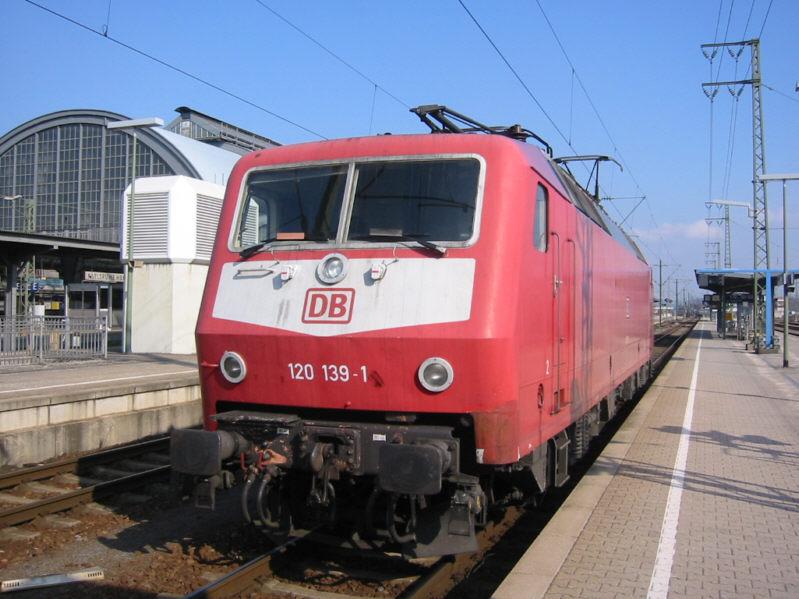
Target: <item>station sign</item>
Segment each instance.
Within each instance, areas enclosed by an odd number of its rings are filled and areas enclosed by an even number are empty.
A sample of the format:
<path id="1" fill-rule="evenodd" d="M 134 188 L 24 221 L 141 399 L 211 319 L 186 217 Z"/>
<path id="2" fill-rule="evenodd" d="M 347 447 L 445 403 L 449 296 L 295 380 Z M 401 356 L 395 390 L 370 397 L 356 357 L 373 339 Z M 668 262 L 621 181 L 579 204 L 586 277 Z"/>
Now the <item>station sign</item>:
<path id="1" fill-rule="evenodd" d="M 121 273 L 117 273 L 94 271 L 85 271 L 83 279 L 86 282 L 120 283 L 124 282 L 124 275 Z"/>
<path id="2" fill-rule="evenodd" d="M 752 293 L 745 293 L 737 292 L 728 298 L 727 301 L 728 305 L 744 303 L 752 303 Z M 721 299 L 719 294 L 705 294 L 703 298 L 703 305 L 718 308 L 721 304 Z"/>
<path id="3" fill-rule="evenodd" d="M 705 294 L 703 298 L 703 305 L 713 307 L 720 307 L 721 301 L 719 294 Z"/>

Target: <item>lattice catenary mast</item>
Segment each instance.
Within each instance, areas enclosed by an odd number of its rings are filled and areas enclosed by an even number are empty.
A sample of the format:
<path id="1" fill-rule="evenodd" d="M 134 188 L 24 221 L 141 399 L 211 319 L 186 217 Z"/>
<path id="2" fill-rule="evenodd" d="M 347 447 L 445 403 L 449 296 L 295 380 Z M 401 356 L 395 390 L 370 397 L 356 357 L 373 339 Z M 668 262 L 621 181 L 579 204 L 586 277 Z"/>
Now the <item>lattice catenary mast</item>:
<path id="1" fill-rule="evenodd" d="M 726 48 L 733 59 L 737 60 L 744 48 L 748 46 L 751 50 L 751 78 L 733 81 L 706 82 L 702 84 L 703 88 L 727 86 L 735 96 L 734 86 L 751 85 L 752 91 L 753 171 L 753 206 L 754 216 L 753 231 L 754 270 L 770 268 L 767 198 L 766 187 L 759 177 L 765 173 L 765 144 L 763 119 L 759 38 L 744 41 L 703 44 L 701 47 L 706 57 L 712 62 L 717 54 L 718 48 Z M 753 274 L 754 337 L 753 342 L 756 349 L 760 347 L 761 333 L 764 327 L 765 314 L 761 299 L 765 292 L 765 286 L 768 282 L 768 275 L 762 278 Z"/>

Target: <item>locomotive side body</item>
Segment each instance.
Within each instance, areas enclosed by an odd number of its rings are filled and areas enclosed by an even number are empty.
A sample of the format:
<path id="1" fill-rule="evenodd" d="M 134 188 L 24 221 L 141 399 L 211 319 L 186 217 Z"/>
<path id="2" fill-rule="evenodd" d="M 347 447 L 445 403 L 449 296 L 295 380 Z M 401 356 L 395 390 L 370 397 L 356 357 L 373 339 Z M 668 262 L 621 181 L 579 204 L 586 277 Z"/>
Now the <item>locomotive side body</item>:
<path id="1" fill-rule="evenodd" d="M 197 342 L 204 410 L 204 431 L 174 431 L 172 449 L 174 468 L 199 479 L 198 499 L 212 504 L 214 488 L 232 483 L 224 462 L 234 457 L 242 467 L 246 491 L 258 486 L 256 506 L 260 521 L 275 530 L 292 529 L 309 513 L 330 521 L 355 508 L 362 514 L 357 536 L 363 541 L 389 540 L 415 555 L 473 550 L 475 523 L 485 518 L 487 481 L 500 473 L 526 476 L 538 491 L 565 480 L 568 439 L 607 415 L 619 387 L 637 381 L 651 354 L 650 273 L 639 254 L 594 213 L 580 211 L 574 190 L 542 151 L 498 135 L 427 135 L 362 138 L 289 146 L 251 154 L 240 161 L 230 177 L 197 328 Z M 385 512 L 386 534 L 374 528 L 377 512 Z"/>

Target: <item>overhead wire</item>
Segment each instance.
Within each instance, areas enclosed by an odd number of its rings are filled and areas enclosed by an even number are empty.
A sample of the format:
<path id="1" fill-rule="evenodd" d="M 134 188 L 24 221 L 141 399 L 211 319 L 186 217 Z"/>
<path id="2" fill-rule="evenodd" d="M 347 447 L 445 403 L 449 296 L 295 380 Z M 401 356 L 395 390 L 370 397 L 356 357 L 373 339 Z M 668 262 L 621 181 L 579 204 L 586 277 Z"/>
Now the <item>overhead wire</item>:
<path id="1" fill-rule="evenodd" d="M 709 177 L 710 179 L 708 200 L 712 199 L 713 173 L 713 150 L 714 110 L 713 112 L 715 92 L 710 98 L 711 103 L 710 110 L 710 149 L 711 157 L 709 171 Z M 730 26 L 735 0 L 731 0 L 728 11 L 723 40 L 725 44 L 728 40 Z M 712 59 L 711 62 L 711 82 L 719 82 L 720 73 L 725 54 L 724 47 L 719 54 L 719 58 L 715 78 L 712 75 Z M 730 139 L 728 137 L 728 146 L 725 152 L 725 156 L 729 154 Z M 717 36 L 719 23 L 717 19 L 716 36 Z M 728 165 L 725 163 L 725 174 Z M 737 58 L 736 60 L 736 71 L 737 69 Z"/>
<path id="2" fill-rule="evenodd" d="M 713 132 L 713 127 L 714 119 L 713 115 L 714 101 L 716 90 L 714 90 L 711 95 L 707 96 L 710 102 L 709 113 L 709 148 L 708 155 L 709 159 L 708 166 L 708 201 L 712 200 L 713 164 L 713 159 L 714 155 L 713 148 L 713 143 L 714 139 Z M 709 253 L 708 248 L 710 247 L 711 227 L 710 215 L 711 211 L 711 207 L 708 203 L 707 207 L 706 228 L 705 255 L 706 266 Z M 719 0 L 719 5 L 714 33 L 713 44 L 717 43 L 722 11 L 724 0 Z M 712 53 L 709 62 L 710 82 L 714 81 L 713 72 Z"/>
<path id="3" fill-rule="evenodd" d="M 557 43 L 564 57 L 572 70 L 573 76 L 577 81 L 602 128 L 610 141 L 617 156 L 619 157 L 620 161 L 638 189 L 643 194 L 639 184 L 620 151 L 614 139 L 597 108 L 566 50 L 549 18 L 543 8 L 539 0 L 535 0 L 538 7 Z"/>
<path id="4" fill-rule="evenodd" d="M 744 29 L 743 39 L 746 39 L 746 36 L 753 11 L 755 4 L 756 0 L 752 0 L 747 18 Z"/>
<path id="5" fill-rule="evenodd" d="M 714 35 L 714 43 L 718 42 L 718 31 L 719 29 L 721 16 L 724 0 L 719 0 L 719 5 Z"/>
<path id="6" fill-rule="evenodd" d="M 769 4 L 766 11 L 760 30 L 758 34 L 758 38 L 761 38 L 767 22 L 773 2 L 773 0 L 770 0 Z"/>
<path id="7" fill-rule="evenodd" d="M 728 197 L 732 171 L 732 162 L 734 155 L 735 143 L 737 128 L 737 118 L 740 92 L 736 94 L 732 94 L 735 100 L 731 109 L 731 116 L 730 127 L 728 133 L 728 144 L 725 171 L 723 182 L 723 197 Z M 741 39 L 746 40 L 748 31 L 756 0 L 752 0 L 747 16 L 744 27 L 743 34 Z M 738 60 L 736 60 L 734 80 L 737 76 Z M 747 70 L 747 76 L 751 68 L 751 64 Z"/>
<path id="8" fill-rule="evenodd" d="M 643 203 L 647 207 L 652 225 L 657 233 L 663 251 L 668 255 L 670 259 L 674 260 L 665 241 L 659 231 L 659 227 L 647 195 L 642 189 L 632 170 L 619 149 L 617 144 L 577 71 L 555 29 L 539 0 L 535 1 L 565 59 L 573 71 L 576 79 L 597 119 L 612 145 L 615 153 L 643 199 L 637 203 L 629 213 L 623 217 L 619 225 L 623 224 Z M 650 250 L 653 255 L 658 255 Z"/>
<path id="9" fill-rule="evenodd" d="M 625 170 L 643 199 L 634 207 L 632 211 L 622 218 L 620 225 L 627 221 L 642 203 L 646 203 L 655 230 L 659 229 L 647 195 L 642 189 L 633 171 L 622 154 L 614 138 L 601 115 L 564 46 L 552 23 L 539 0 L 535 1 L 558 46 L 572 71 L 573 75 L 585 96 L 600 125 L 611 143 L 614 152 L 618 157 Z M 664 239 L 658 233 L 662 246 L 666 253 L 670 255 Z"/>
<path id="10" fill-rule="evenodd" d="M 715 90 L 710 97 L 710 143 L 709 182 L 708 200 L 712 199 L 713 173 L 714 117 L 714 106 Z M 712 58 L 715 54 L 711 54 L 710 70 L 711 74 L 711 82 L 715 82 L 719 81 L 720 73 L 725 54 L 724 47 L 720 52 L 715 77 L 713 75 L 713 63 Z M 729 7 L 722 43 L 726 43 L 728 39 L 729 31 L 733 9 L 735 4 L 735 0 L 731 0 Z M 720 15 L 724 0 L 720 0 L 719 11 L 717 17 L 716 30 L 714 34 L 714 44 L 717 41 L 720 22 Z M 729 138 L 728 141 L 728 147 L 725 155 L 729 153 Z"/>
<path id="11" fill-rule="evenodd" d="M 722 197 L 727 198 L 729 193 L 729 189 L 732 173 L 732 166 L 734 155 L 737 126 L 737 117 L 739 105 L 739 99 L 743 88 L 741 87 L 737 92 L 733 89 L 729 90 L 734 100 L 730 113 L 730 122 L 728 130 L 727 150 L 725 157 L 725 169 L 722 181 Z M 756 0 L 753 0 L 750 6 L 742 37 L 745 40 L 754 6 Z M 735 66 L 732 80 L 736 80 L 738 70 L 740 53 L 735 56 Z"/>
<path id="12" fill-rule="evenodd" d="M 84 30 L 95 34 L 125 49 L 176 72 L 260 111 L 323 140 L 328 139 L 323 135 L 290 119 L 252 101 L 188 71 L 129 44 L 95 29 L 81 22 L 31 0 L 23 0 L 28 4 L 70 23 Z"/>
<path id="13" fill-rule="evenodd" d="M 646 196 L 642 196 L 638 202 L 636 204 L 622 220 L 619 224 L 619 226 L 623 225 L 626 221 L 635 211 L 640 205 L 643 202 L 647 200 Z"/>
<path id="14" fill-rule="evenodd" d="M 723 197 L 727 198 L 729 194 L 729 190 L 732 172 L 732 166 L 734 155 L 737 126 L 737 118 L 739 103 L 739 96 L 735 95 L 733 106 L 731 113 L 731 120 L 728 135 L 728 150 L 726 160 L 726 167 L 723 182 Z"/>
<path id="15" fill-rule="evenodd" d="M 714 102 L 715 96 L 718 92 L 718 87 L 714 87 L 712 92 L 708 97 L 710 101 L 709 146 L 708 189 L 708 202 L 712 200 L 713 194 L 714 143 Z M 725 152 L 725 158 L 724 173 L 722 177 L 722 189 L 725 189 L 727 178 L 731 163 L 732 134 L 734 119 L 733 115 L 737 115 L 737 100 L 731 110 L 728 131 L 727 148 Z M 708 57 L 710 61 L 710 82 L 718 82 L 725 54 L 725 47 L 719 53 L 719 58 L 715 78 L 713 74 L 713 59 L 716 54 L 716 48 Z M 727 42 L 735 0 L 731 0 L 728 12 L 722 44 Z M 713 222 L 710 218 L 711 206 L 707 205 L 707 212 L 706 259 L 709 253 L 707 248 L 711 246 L 711 223 Z M 714 36 L 714 44 L 717 43 L 720 21 L 724 0 L 720 0 Z M 736 55 L 736 70 L 737 74 L 738 59 Z"/>
<path id="16" fill-rule="evenodd" d="M 791 101 L 799 103 L 799 99 L 795 97 L 790 96 L 787 94 L 766 84 L 761 81 L 761 85 L 767 89 Z"/>
<path id="17" fill-rule="evenodd" d="M 523 88 L 555 130 L 571 149 L 576 152 L 567 137 L 555 122 L 535 95 L 524 81 L 487 32 L 462 0 L 458 0 L 458 2 L 502 60 Z"/>
<path id="18" fill-rule="evenodd" d="M 729 9 L 727 17 L 727 22 L 725 28 L 723 43 L 727 43 L 733 8 L 734 8 L 735 0 L 731 0 Z M 718 67 L 716 73 L 716 79 L 713 81 L 718 81 L 718 79 L 723 61 L 725 52 L 721 51 L 719 56 L 719 60 Z"/>
<path id="19" fill-rule="evenodd" d="M 713 115 L 714 100 L 716 92 L 715 90 L 709 95 L 705 92 L 710 102 L 709 113 L 709 120 L 708 183 L 708 194 L 707 201 L 712 200 L 713 162 L 713 124 L 714 120 Z M 710 226 L 710 220 L 711 206 L 707 205 L 706 229 L 705 256 L 706 266 L 709 253 L 711 231 Z M 714 45 L 718 42 L 718 36 L 724 0 L 719 0 L 719 3 L 713 40 Z M 710 82 L 714 81 L 713 73 L 712 53 L 704 55 L 710 60 L 709 64 Z"/>
<path id="20" fill-rule="evenodd" d="M 375 84 L 372 99 L 371 108 L 370 112 L 369 133 L 370 136 L 372 134 L 373 124 L 374 120 L 375 108 L 377 94 L 378 88 Z"/>
<path id="21" fill-rule="evenodd" d="M 532 100 L 570 149 L 577 154 L 577 151 L 572 144 L 570 137 L 567 137 L 555 122 L 532 91 L 500 49 L 482 25 L 464 3 L 462 0 L 458 0 L 459 3 L 486 39 Z M 583 164 L 581 165 L 588 171 L 587 165 Z M 614 206 L 614 207 L 621 217 L 620 211 Z"/>
<path id="22" fill-rule="evenodd" d="M 282 21 L 310 41 L 343 65 L 395 101 L 410 111 L 410 105 L 405 102 L 346 60 L 315 38 L 270 6 L 261 0 L 255 0 L 256 3 Z"/>

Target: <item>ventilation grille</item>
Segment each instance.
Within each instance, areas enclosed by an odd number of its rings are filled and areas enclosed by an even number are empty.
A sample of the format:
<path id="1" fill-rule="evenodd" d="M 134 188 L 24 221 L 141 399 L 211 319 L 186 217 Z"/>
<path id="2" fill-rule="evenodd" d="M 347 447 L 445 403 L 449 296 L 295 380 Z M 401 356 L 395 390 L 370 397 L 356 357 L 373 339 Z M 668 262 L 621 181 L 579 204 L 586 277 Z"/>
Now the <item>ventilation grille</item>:
<path id="1" fill-rule="evenodd" d="M 197 257 L 203 259 L 210 259 L 221 212 L 222 203 L 222 199 L 201 194 L 197 194 L 197 223 L 196 246 L 195 250 Z"/>
<path id="2" fill-rule="evenodd" d="M 133 247 L 133 259 L 150 258 L 168 258 L 168 217 L 169 201 L 167 193 L 137 193 L 135 200 Z"/>

